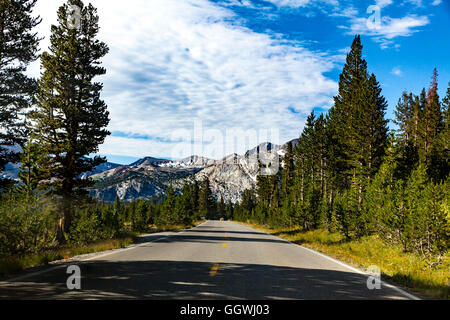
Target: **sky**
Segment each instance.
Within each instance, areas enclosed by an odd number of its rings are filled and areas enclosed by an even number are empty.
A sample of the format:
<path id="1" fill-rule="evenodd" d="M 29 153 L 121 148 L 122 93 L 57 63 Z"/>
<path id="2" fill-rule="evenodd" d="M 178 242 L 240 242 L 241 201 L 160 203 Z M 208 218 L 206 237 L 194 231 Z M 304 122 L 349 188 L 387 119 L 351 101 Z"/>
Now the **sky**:
<path id="1" fill-rule="evenodd" d="M 373 0 L 367 1 L 323 0 L 130 0 L 126 2 L 117 0 L 91 0 L 100 17 L 100 31 L 98 38 L 109 45 L 110 52 L 101 60 L 108 73 L 95 80 L 104 83 L 102 97 L 108 105 L 111 121 L 108 129 L 112 133 L 98 151 L 112 162 L 127 164 L 145 156 L 178 159 L 195 154 L 217 159 L 232 153 L 243 154 L 247 150 L 267 141 L 280 144 L 299 137 L 308 114 L 313 110 L 318 114 L 325 112 L 333 105 L 333 98 L 337 93 L 339 76 L 355 34 L 360 34 L 369 71 L 376 75 L 389 105 L 386 116 L 389 120 L 404 89 L 417 94 L 430 83 L 433 69 L 437 68 L 439 75 L 439 93 L 442 98 L 450 81 L 450 0 Z M 39 0 L 34 11 L 44 20 L 36 29 L 42 38 L 41 51 L 48 50 L 50 26 L 56 23 L 56 11 L 63 1 Z M 39 60 L 28 69 L 31 75 L 38 78 L 40 71 Z"/>

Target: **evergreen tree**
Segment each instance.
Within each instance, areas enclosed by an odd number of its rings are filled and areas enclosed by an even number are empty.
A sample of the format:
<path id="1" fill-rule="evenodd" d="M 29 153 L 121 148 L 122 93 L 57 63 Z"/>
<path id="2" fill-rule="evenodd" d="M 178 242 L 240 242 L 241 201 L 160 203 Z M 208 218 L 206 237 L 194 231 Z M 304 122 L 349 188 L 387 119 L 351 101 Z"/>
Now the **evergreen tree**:
<path id="1" fill-rule="evenodd" d="M 366 190 L 361 211 L 361 233 L 367 235 L 374 234 L 378 232 L 386 239 L 396 237 L 392 229 L 392 221 L 395 220 L 396 212 L 395 196 L 396 188 L 396 181 L 395 177 L 398 163 L 397 138 L 392 132 L 388 141 L 387 153 L 381 166 L 380 169 L 371 181 Z"/>
<path id="2" fill-rule="evenodd" d="M 96 39 L 99 29 L 96 9 L 91 5 L 85 6 L 81 0 L 69 0 L 67 4 L 62 5 L 58 11 L 58 25 L 51 27 L 50 50 L 42 55 L 41 60 L 43 71 L 39 84 L 37 99 L 37 109 L 31 114 L 33 134 L 42 153 L 46 155 L 40 159 L 39 164 L 42 177 L 46 182 L 42 187 L 49 188 L 56 194 L 62 196 L 62 214 L 58 230 L 58 240 L 63 241 L 65 232 L 70 224 L 71 218 L 71 206 L 74 195 L 85 193 L 85 188 L 93 183 L 89 179 L 80 179 L 80 173 L 91 171 L 107 159 L 99 157 L 89 158 L 85 156 L 98 152 L 98 147 L 109 133 L 105 128 L 109 122 L 107 107 L 100 95 L 102 84 L 93 81 L 94 77 L 105 74 L 106 70 L 100 66 L 100 60 L 108 51 L 107 45 Z M 70 13 L 69 6 L 79 6 L 81 14 L 79 27 L 74 27 L 69 23 Z"/>
<path id="3" fill-rule="evenodd" d="M 282 181 L 281 181 L 283 196 L 285 198 L 289 198 L 293 184 L 294 166 L 294 160 L 292 142 L 289 142 L 287 146 L 287 150 L 285 155 L 284 158 L 284 166 L 282 170 Z"/>
<path id="4" fill-rule="evenodd" d="M 29 64 L 37 59 L 39 39 L 33 30 L 42 20 L 38 17 L 32 17 L 32 12 L 37 0 L 0 0 L 0 126 L 3 130 L 0 130 L 0 171 L 3 171 L 8 162 L 18 162 L 20 154 L 17 150 L 17 145 L 22 145 L 26 140 L 24 127 L 23 116 L 32 103 L 32 99 L 36 86 L 35 80 L 26 76 L 25 72 Z M 0 178 L 0 189 L 5 188 L 9 181 Z"/>
<path id="5" fill-rule="evenodd" d="M 226 206 L 222 196 L 217 204 L 216 214 L 217 218 L 222 219 L 224 219 L 226 215 L 225 209 L 226 211 Z"/>
<path id="6" fill-rule="evenodd" d="M 208 219 L 215 219 L 215 200 L 211 191 L 210 186 L 209 179 L 207 178 L 206 177 L 202 183 L 199 194 L 199 209 L 202 215 L 206 217 Z"/>
<path id="7" fill-rule="evenodd" d="M 199 210 L 199 185 L 197 181 L 194 181 L 194 182 L 191 187 L 191 195 L 190 199 L 191 203 L 191 207 L 194 213 L 198 212 Z"/>
<path id="8" fill-rule="evenodd" d="M 448 126 L 448 105 L 446 105 L 444 100 L 442 105 L 441 105 L 437 91 L 437 72 L 435 68 L 427 99 L 427 108 L 425 114 L 429 130 L 429 142 L 430 146 L 425 151 L 427 155 L 425 159 L 426 163 L 428 166 L 428 174 L 435 182 L 439 182 L 445 180 L 449 173 L 448 160 L 449 155 L 448 146 L 449 137 Z"/>
<path id="9" fill-rule="evenodd" d="M 339 81 L 339 92 L 335 99 L 335 103 L 329 113 L 329 127 L 332 161 L 333 170 L 335 174 L 335 185 L 341 190 L 349 187 L 356 169 L 356 177 L 359 187 L 363 187 L 367 179 L 372 177 L 381 164 L 387 139 L 387 123 L 384 116 L 387 105 L 377 81 L 375 75 L 368 76 L 366 62 L 362 57 L 362 45 L 359 36 L 356 35 Z"/>
<path id="10" fill-rule="evenodd" d="M 42 155 L 38 145 L 33 141 L 32 137 L 30 137 L 27 143 L 23 147 L 23 151 L 20 158 L 21 162 L 21 166 L 18 175 L 19 178 L 23 184 L 19 189 L 25 192 L 29 197 L 38 186 L 39 184 L 39 168 L 37 164 Z"/>
<path id="11" fill-rule="evenodd" d="M 395 113 L 396 118 L 393 122 L 400 127 L 397 131 L 400 153 L 400 157 L 398 160 L 398 166 L 397 171 L 400 178 L 406 181 L 410 174 L 415 167 L 419 160 L 418 137 L 419 123 L 423 114 L 420 108 L 419 97 L 414 97 L 412 93 L 403 92 L 402 96 L 399 100 Z"/>
<path id="12" fill-rule="evenodd" d="M 356 36 L 352 44 L 350 52 L 347 56 L 346 62 L 343 71 L 340 75 L 338 95 L 334 99 L 334 105 L 329 112 L 333 153 L 335 177 L 335 183 L 339 189 L 344 189 L 349 187 L 353 174 L 353 170 L 358 164 L 360 147 L 358 144 L 364 137 L 358 137 L 357 130 L 361 125 L 360 119 L 364 119 L 361 108 L 366 105 L 364 104 L 367 75 L 367 63 L 362 57 L 362 51 L 363 47 L 361 43 L 360 36 Z"/>
<path id="13" fill-rule="evenodd" d="M 446 93 L 446 96 L 443 98 L 442 103 L 443 118 L 447 126 L 448 124 L 448 122 L 450 110 L 450 83 L 449 81 L 448 86 Z"/>
<path id="14" fill-rule="evenodd" d="M 314 183 L 315 172 L 316 150 L 315 139 L 314 134 L 316 122 L 314 111 L 313 110 L 306 120 L 306 124 L 300 138 L 295 153 L 296 169 L 296 188 L 299 193 L 298 200 L 302 202 L 305 198 L 305 191 L 307 188 L 309 182 Z"/>
<path id="15" fill-rule="evenodd" d="M 370 180 L 378 170 L 384 158 L 388 135 L 387 122 L 385 118 L 385 112 L 387 108 L 387 102 L 381 93 L 381 89 L 375 75 L 372 73 L 368 80 L 366 81 L 364 105 L 360 111 L 361 120 L 358 124 L 357 133 L 357 139 L 359 147 L 357 168 L 359 167 L 360 174 L 362 177 L 362 184 L 366 184 L 368 179 Z"/>
<path id="16" fill-rule="evenodd" d="M 234 210 L 233 205 L 231 201 L 232 200 L 229 200 L 226 205 L 225 212 L 225 218 L 226 220 L 230 220 L 233 219 L 234 214 Z"/>
<path id="17" fill-rule="evenodd" d="M 399 126 L 398 135 L 400 141 L 405 145 L 413 139 L 413 134 L 415 126 L 415 118 L 416 114 L 415 109 L 415 103 L 412 92 L 408 94 L 405 90 L 399 100 L 395 112 L 395 117 L 394 123 Z"/>
<path id="18" fill-rule="evenodd" d="M 425 164 L 428 168 L 430 166 L 432 150 L 439 134 L 444 128 L 443 116 L 438 93 L 437 72 L 434 68 L 431 84 L 427 92 L 423 88 L 420 98 L 420 107 L 422 111 L 422 114 L 419 125 L 419 154 L 421 162 Z"/>
<path id="19" fill-rule="evenodd" d="M 325 118 L 322 113 L 315 123 L 314 128 L 314 138 L 316 149 L 316 159 L 319 178 L 320 188 L 321 197 L 326 201 L 326 196 L 328 189 L 328 177 L 327 173 L 328 169 L 328 155 L 327 153 L 328 145 L 326 129 L 327 123 Z"/>

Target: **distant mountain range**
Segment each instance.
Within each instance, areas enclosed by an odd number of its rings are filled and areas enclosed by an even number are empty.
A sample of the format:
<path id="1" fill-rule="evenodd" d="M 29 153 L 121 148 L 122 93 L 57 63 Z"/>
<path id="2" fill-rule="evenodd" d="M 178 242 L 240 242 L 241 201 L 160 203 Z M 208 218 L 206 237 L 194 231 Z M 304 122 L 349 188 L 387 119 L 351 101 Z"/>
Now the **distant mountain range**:
<path id="1" fill-rule="evenodd" d="M 122 200 L 129 201 L 136 199 L 150 199 L 154 197 L 161 197 L 165 195 L 167 189 L 171 185 L 177 190 L 181 190 L 185 183 L 200 182 L 208 177 L 212 191 L 217 199 L 222 198 L 226 201 L 238 202 L 241 198 L 243 191 L 256 186 L 256 179 L 260 169 L 258 161 L 258 155 L 266 154 L 269 158 L 277 155 L 283 157 L 288 144 L 281 146 L 270 143 L 263 143 L 242 155 L 232 154 L 220 160 L 214 160 L 197 156 L 193 156 L 180 160 L 171 160 L 146 157 L 128 165 L 123 165 L 107 162 L 97 167 L 91 172 L 83 174 L 82 178 L 91 178 L 97 182 L 91 190 L 91 195 L 100 199 L 111 202 L 115 200 L 117 196 Z M 17 178 L 18 166 L 9 165 L 3 175 L 10 178 Z M 295 145 L 297 140 L 290 141 Z"/>

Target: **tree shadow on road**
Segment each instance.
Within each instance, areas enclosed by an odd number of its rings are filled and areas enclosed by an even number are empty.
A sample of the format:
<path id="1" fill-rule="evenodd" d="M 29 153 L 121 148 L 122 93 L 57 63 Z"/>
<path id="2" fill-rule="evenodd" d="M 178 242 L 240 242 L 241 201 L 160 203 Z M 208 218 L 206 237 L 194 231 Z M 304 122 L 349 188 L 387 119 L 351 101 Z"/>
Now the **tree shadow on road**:
<path id="1" fill-rule="evenodd" d="M 82 291 L 69 291 L 66 286 L 67 275 L 65 267 L 18 282 L 0 282 L 0 299 L 67 299 L 71 300 L 84 299 L 156 299 L 160 300 L 181 299 L 209 300 L 218 299 L 250 299 L 254 300 L 281 299 L 388 299 L 402 296 L 391 289 L 369 290 L 366 284 L 367 278 L 360 274 L 331 270 L 307 269 L 267 265 L 218 263 L 216 272 L 211 272 L 214 263 L 204 262 L 174 261 L 97 261 L 81 263 Z"/>

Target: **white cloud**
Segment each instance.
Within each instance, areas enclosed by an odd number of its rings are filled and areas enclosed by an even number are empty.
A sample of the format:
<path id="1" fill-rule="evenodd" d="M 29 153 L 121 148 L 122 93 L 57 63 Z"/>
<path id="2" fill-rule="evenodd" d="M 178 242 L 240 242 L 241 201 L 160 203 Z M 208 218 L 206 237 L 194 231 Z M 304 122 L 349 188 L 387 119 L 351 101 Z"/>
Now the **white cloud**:
<path id="1" fill-rule="evenodd" d="M 422 27 L 429 24 L 430 22 L 427 16 L 410 15 L 400 18 L 392 18 L 388 16 L 382 16 L 380 23 L 372 26 L 368 23 L 368 19 L 359 17 L 351 19 L 351 25 L 348 29 L 347 34 L 358 34 L 372 36 L 376 41 L 380 43 L 381 48 L 386 48 L 390 46 L 394 43 L 393 39 L 397 37 L 407 37 L 419 31 L 417 28 Z"/>
<path id="2" fill-rule="evenodd" d="M 357 16 L 359 12 L 357 9 L 352 6 L 351 6 L 341 10 L 338 8 L 335 9 L 335 11 L 329 14 L 330 16 L 339 17 L 353 18 Z"/>
<path id="3" fill-rule="evenodd" d="M 402 4 L 402 5 L 407 4 L 412 4 L 417 7 L 423 7 L 423 5 L 422 0 L 404 0 Z"/>
<path id="4" fill-rule="evenodd" d="M 387 7 L 388 6 L 392 4 L 393 2 L 393 0 L 376 0 L 376 5 L 380 7 L 381 8 Z"/>
<path id="5" fill-rule="evenodd" d="M 401 77 L 403 74 L 402 69 L 401 71 L 400 67 L 394 67 L 391 72 L 392 75 L 393 73 L 393 75 Z"/>
<path id="6" fill-rule="evenodd" d="M 110 136 L 99 150 L 103 154 L 134 156 L 170 156 L 175 145 L 180 146 L 179 141 L 173 141 L 172 133 L 177 130 L 192 130 L 194 121 L 201 119 L 206 128 L 224 131 L 231 127 L 256 130 L 274 128 L 280 128 L 280 142 L 299 137 L 304 117 L 313 107 L 332 106 L 331 98 L 337 90 L 337 84 L 323 75 L 334 68 L 333 58 L 320 53 L 310 51 L 299 44 L 282 42 L 269 35 L 257 33 L 238 25 L 232 11 L 205 0 L 135 0 L 126 6 L 119 0 L 97 0 L 93 3 L 98 9 L 101 29 L 99 37 L 109 45 L 111 51 L 103 60 L 108 75 L 99 78 L 104 84 L 103 97 L 108 105 L 111 116 L 110 131 L 123 133 L 130 136 L 148 136 L 149 140 Z M 55 23 L 58 3 L 47 1 L 39 1 L 37 11 L 44 20 L 39 32 L 48 38 L 51 23 Z M 31 72 L 36 74 L 38 69 L 35 65 Z M 290 106 L 296 110 L 298 114 L 289 111 Z M 244 146 L 240 146 L 237 151 L 244 152 Z M 48 45 L 48 39 L 42 45 Z"/>
<path id="7" fill-rule="evenodd" d="M 320 4 L 326 4 L 334 6 L 339 6 L 339 0 L 265 0 L 265 2 L 271 3 L 278 8 L 288 8 L 293 9 L 309 7 Z M 254 3 L 248 0 L 222 0 L 224 5 L 232 5 L 243 6 L 251 8 L 255 8 L 255 3 L 258 3 L 258 1 L 254 1 Z"/>
<path id="8" fill-rule="evenodd" d="M 441 4 L 442 2 L 442 0 L 434 0 L 432 3 L 433 6 L 436 6 Z"/>
<path id="9" fill-rule="evenodd" d="M 288 7 L 295 8 L 304 7 L 310 4 L 311 0 L 268 0 L 268 2 L 270 2 L 274 4 L 278 7 Z"/>

